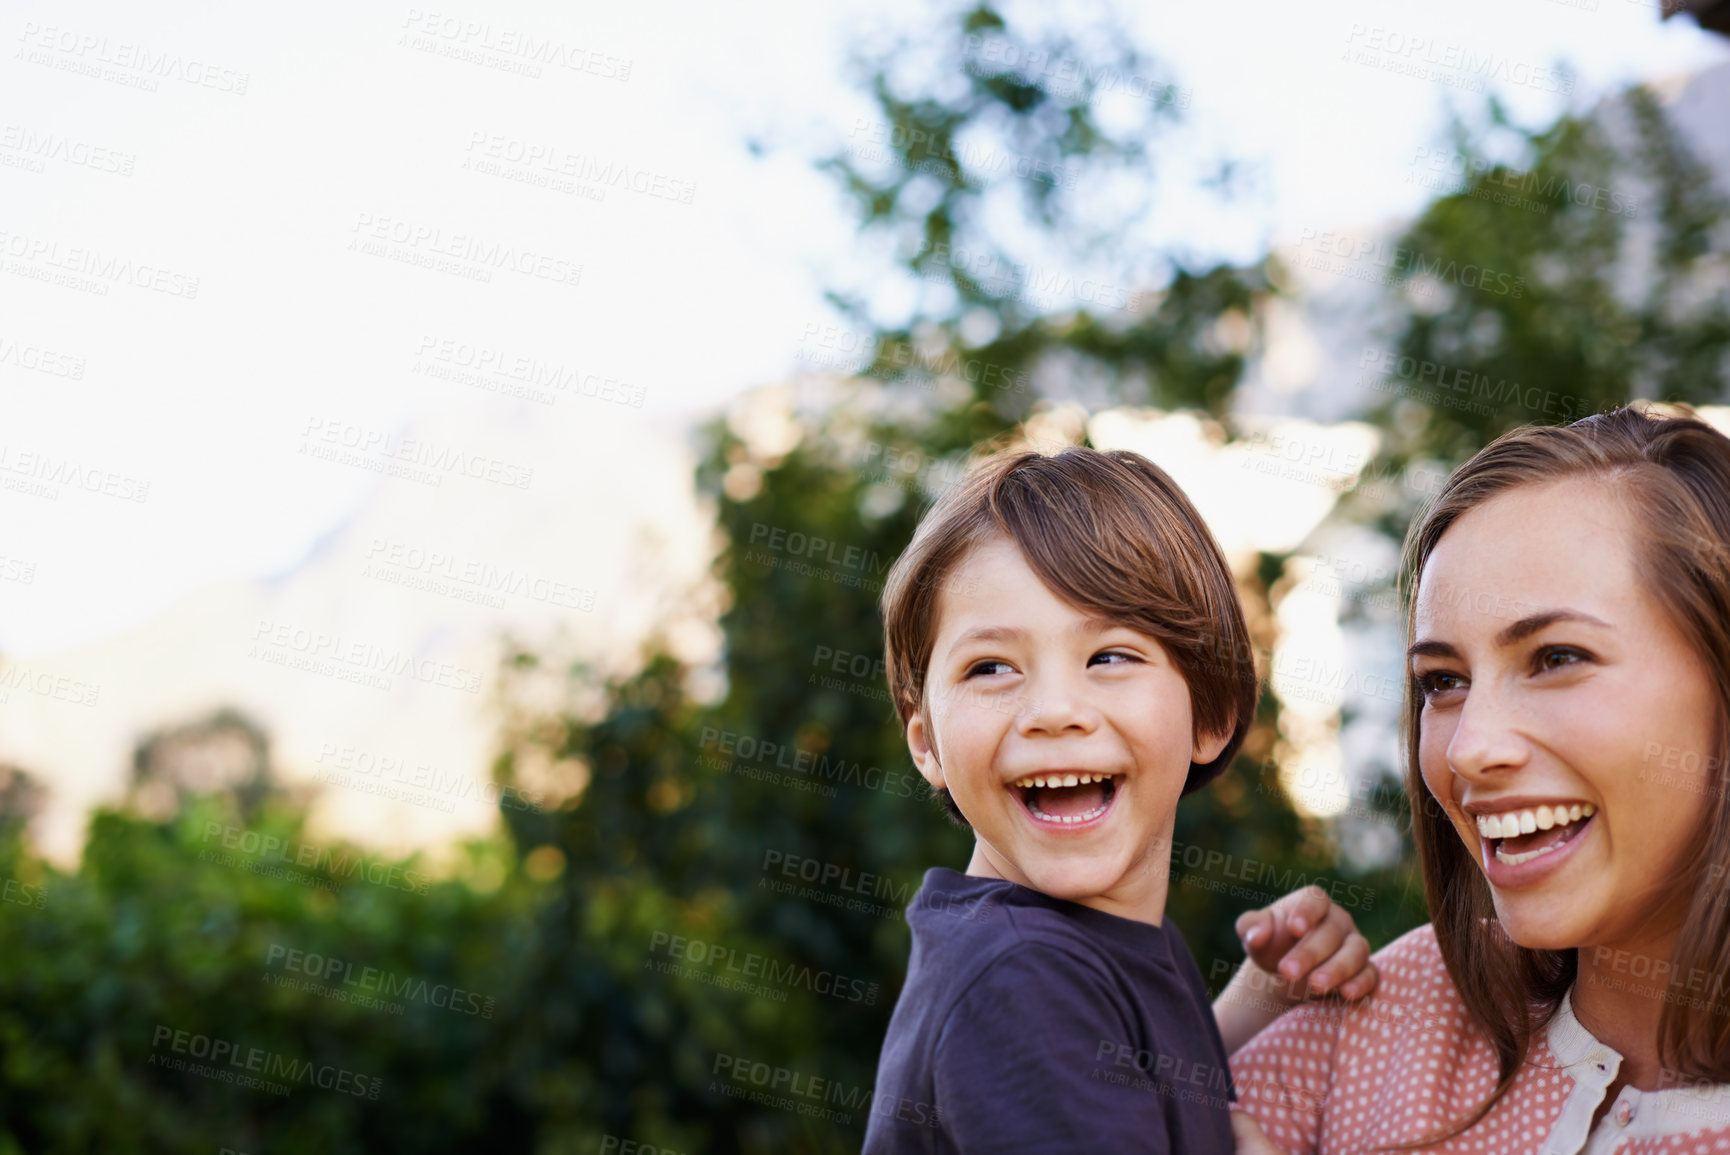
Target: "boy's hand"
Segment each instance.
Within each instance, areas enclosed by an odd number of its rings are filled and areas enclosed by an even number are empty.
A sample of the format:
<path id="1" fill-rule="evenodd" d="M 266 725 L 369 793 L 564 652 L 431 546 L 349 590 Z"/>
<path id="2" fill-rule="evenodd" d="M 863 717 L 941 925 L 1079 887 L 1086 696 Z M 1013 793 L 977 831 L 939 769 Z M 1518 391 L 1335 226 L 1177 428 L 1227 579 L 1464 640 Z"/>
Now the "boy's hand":
<path id="1" fill-rule="evenodd" d="M 1264 972 L 1278 977 L 1290 1002 L 1295 1003 L 1336 991 L 1347 1000 L 1360 1000 L 1376 988 L 1378 978 L 1367 940 L 1356 930 L 1354 920 L 1319 887 L 1311 885 L 1287 895 L 1264 909 L 1242 913 L 1235 927 L 1251 961 Z"/>

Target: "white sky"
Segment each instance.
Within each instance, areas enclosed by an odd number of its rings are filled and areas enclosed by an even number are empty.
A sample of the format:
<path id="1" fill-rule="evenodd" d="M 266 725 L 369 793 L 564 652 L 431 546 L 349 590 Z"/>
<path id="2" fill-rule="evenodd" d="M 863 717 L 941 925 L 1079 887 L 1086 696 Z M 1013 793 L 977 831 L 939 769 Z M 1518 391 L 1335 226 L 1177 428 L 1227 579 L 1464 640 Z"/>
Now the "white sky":
<path id="1" fill-rule="evenodd" d="M 377 477 L 299 454 L 310 422 L 337 437 L 405 437 L 429 423 L 474 429 L 472 441 L 445 447 L 558 477 L 558 462 L 512 460 L 501 424 L 617 430 L 617 444 L 678 438 L 685 423 L 745 388 L 786 376 L 805 326 L 828 318 L 819 293 L 824 269 L 845 267 L 854 233 L 834 191 L 806 165 L 869 110 L 839 77 L 845 46 L 921 6 L 649 3 L 586 8 L 519 2 L 424 10 L 404 4 L 312 4 L 288 12 L 186 2 L 138 6 L 96 2 L 8 4 L 0 92 L 11 159 L 45 139 L 130 157 L 130 176 L 50 157 L 41 173 L 0 166 L 0 343 L 0 445 L 28 473 L 28 453 L 150 486 L 142 503 L 62 485 L 53 499 L 0 489 L 0 557 L 34 567 L 32 582 L 0 579 L 0 651 L 44 655 L 112 635 L 215 581 L 284 570 L 368 498 Z M 1444 6 L 1358 2 L 1216 5 L 1193 0 L 1125 6 L 1144 43 L 1194 96 L 1170 169 L 1178 175 L 1225 155 L 1250 163 L 1260 191 L 1231 210 L 1169 185 L 1148 243 L 1179 241 L 1196 254 L 1246 256 L 1308 228 L 1377 221 L 1419 206 L 1425 191 L 1408 181 L 1414 149 L 1432 142 L 1450 88 L 1343 58 L 1354 45 L 1379 59 L 1455 60 L 1460 52 L 1493 53 L 1526 70 L 1566 57 L 1579 71 L 1577 102 L 1629 78 L 1674 76 L 1726 58 L 1725 42 L 1631 0 L 1596 0 L 1595 12 L 1547 0 L 1493 0 Z M 563 365 L 642 389 L 641 409 L 567 396 L 551 407 L 499 397 L 411 372 L 428 339 L 466 342 Z M 583 269 L 574 288 L 504 270 L 483 284 L 348 250 L 362 221 L 526 248 Z M 600 202 L 463 170 L 493 139 L 637 167 L 695 192 L 690 205 L 612 187 Z M 488 25 L 469 44 L 527 33 L 630 61 L 627 81 L 546 66 L 538 80 L 399 44 L 414 29 L 445 49 L 461 47 L 463 21 Z M 29 278 L 63 264 L 118 258 L 199 279 L 196 300 L 118 283 L 102 296 Z M 179 64 L 150 92 L 66 69 L 82 61 L 140 77 L 139 49 Z M 83 359 L 80 381 L 19 367 L 15 353 L 35 349 Z M 453 519 L 485 519 L 514 491 L 483 486 L 450 507 Z M 1515 87 L 1509 97 L 1523 118 L 1553 114 L 1556 97 Z M 569 531 L 606 512 L 599 494 L 571 494 Z M 742 146 L 754 134 L 781 146 L 761 161 Z M 190 82 L 215 67 L 214 88 Z M 628 485 L 634 457 L 615 463 Z"/>
<path id="2" fill-rule="evenodd" d="M 331 770 L 330 750 L 356 748 L 461 776 L 483 773 L 493 734 L 489 641 L 499 629 L 566 634 L 586 653 L 624 646 L 665 616 L 662 599 L 701 570 L 708 542 L 690 495 L 688 428 L 744 390 L 789 376 L 804 333 L 830 321 L 822 286 L 863 271 L 851 217 L 809 159 L 842 146 L 870 105 L 843 80 L 846 50 L 930 7 L 910 2 L 565 5 L 467 0 L 459 7 L 315 3 L 287 11 L 182 0 L 153 4 L 12 2 L 0 21 L 0 492 L 0 653 L 47 679 L 0 691 L 0 754 L 45 774 L 57 791 L 46 842 L 71 854 L 87 806 L 122 789 L 126 751 L 136 734 L 228 701 L 270 726 L 280 760 L 301 774 Z M 1577 105 L 1630 79 L 1678 77 L 1727 59 L 1726 42 L 1629 0 L 1477 0 L 1446 6 L 1343 0 L 1299 6 L 1159 0 L 1123 7 L 1146 48 L 1191 95 L 1187 124 L 1160 153 L 1166 174 L 1146 234 L 1121 239 L 1126 254 L 1167 246 L 1199 259 L 1247 259 L 1314 228 L 1371 226 L 1418 209 L 1428 192 L 1411 180 L 1415 150 L 1434 142 L 1450 94 L 1475 113 L 1483 98 L 1387 66 L 1486 55 L 1522 77 L 1565 57 L 1578 69 Z M 470 695 L 400 675 L 388 693 L 287 666 L 298 630 L 480 672 L 488 692 Z M 453 814 L 346 790 L 331 810 L 346 833 L 384 825 L 403 843 L 485 826 L 495 811 L 471 800 Z M 574 181 L 566 192 L 505 179 L 529 148 L 552 163 L 625 165 L 664 196 Z M 531 36 L 589 50 L 593 69 L 511 74 L 501 45 Z M 407 584 L 469 565 L 541 580 L 487 608 L 462 584 L 432 593 Z M 569 387 L 526 401 L 503 393 L 510 377 L 480 367 L 481 388 L 459 379 L 465 361 L 553 366 Z M 1254 191 L 1231 206 L 1187 183 L 1225 156 L 1249 165 Z M 418 267 L 443 251 L 474 252 L 522 252 L 537 275 L 458 260 L 490 281 Z M 1562 107 L 1553 93 L 1507 91 L 1518 117 L 1541 122 Z M 61 685 L 99 689 L 98 710 L 63 700 Z M 1083 28 L 1096 8 L 1070 4 L 1054 16 Z M 378 473 L 406 462 L 420 480 Z M 480 478 L 439 468 L 454 458 Z"/>

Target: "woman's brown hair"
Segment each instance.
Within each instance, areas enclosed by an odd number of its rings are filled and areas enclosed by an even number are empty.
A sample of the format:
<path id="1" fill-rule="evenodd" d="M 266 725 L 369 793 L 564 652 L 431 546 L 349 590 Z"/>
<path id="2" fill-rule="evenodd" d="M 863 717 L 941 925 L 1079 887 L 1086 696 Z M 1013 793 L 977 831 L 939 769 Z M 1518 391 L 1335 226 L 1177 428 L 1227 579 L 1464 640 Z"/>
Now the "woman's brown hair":
<path id="1" fill-rule="evenodd" d="M 1698 864 L 1699 874 L 1675 880 L 1678 890 L 1693 889 L 1658 1027 L 1659 1057 L 1669 1073 L 1717 1082 L 1730 1082 L 1730 1009 L 1721 996 L 1711 998 L 1713 1014 L 1688 1009 L 1700 997 L 1678 987 L 1683 976 L 1730 973 L 1730 909 L 1714 889 L 1697 885 L 1709 873 L 1722 880 L 1730 863 L 1730 793 L 1726 787 L 1725 719 L 1730 718 L 1730 439 L 1679 405 L 1672 416 L 1643 405 L 1590 416 L 1565 426 L 1530 426 L 1511 431 L 1484 448 L 1448 479 L 1431 507 L 1408 532 L 1401 569 L 1411 593 L 1407 610 L 1407 643 L 1412 641 L 1418 590 L 1426 562 L 1448 529 L 1467 511 L 1515 487 L 1569 481 L 1601 483 L 1624 502 L 1634 528 L 1636 573 L 1694 648 L 1717 689 L 1717 755 L 1705 763 L 1706 817 L 1686 860 Z M 1425 785 L 1418 762 L 1422 699 L 1408 676 L 1402 721 L 1413 836 L 1438 947 L 1468 1012 L 1498 1055 L 1499 1079 L 1490 1098 L 1443 1133 L 1404 1147 L 1428 1146 L 1458 1134 L 1480 1121 L 1509 1090 L 1539 1031 L 1546 1026 L 1578 974 L 1578 950 L 1533 950 L 1515 944 L 1500 931 L 1486 879 L 1452 823 Z"/>
<path id="2" fill-rule="evenodd" d="M 1003 451 L 984 458 L 926 514 L 888 576 L 882 596 L 886 663 L 892 698 L 903 726 L 926 707 L 925 677 L 937 631 L 941 591 L 965 556 L 977 545 L 999 537 L 1013 542 L 1041 581 L 1062 600 L 1158 639 L 1187 683 L 1197 733 L 1231 735 L 1220 755 L 1206 764 L 1191 764 L 1184 791 L 1198 789 L 1228 767 L 1251 725 L 1258 694 L 1254 656 L 1236 587 L 1222 551 L 1188 498 L 1163 470 L 1135 452 L 1072 447 L 1050 456 L 1031 450 Z M 946 791 L 938 793 L 950 817 L 963 821 Z"/>

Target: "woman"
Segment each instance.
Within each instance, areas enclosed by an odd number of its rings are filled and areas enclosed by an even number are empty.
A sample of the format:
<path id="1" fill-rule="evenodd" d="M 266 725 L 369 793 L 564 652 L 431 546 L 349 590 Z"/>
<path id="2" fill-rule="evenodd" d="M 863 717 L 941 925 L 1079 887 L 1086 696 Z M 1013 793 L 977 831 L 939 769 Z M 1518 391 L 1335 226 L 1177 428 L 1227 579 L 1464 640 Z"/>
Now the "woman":
<path id="1" fill-rule="evenodd" d="M 1375 955 L 1382 984 L 1363 1004 L 1318 1004 L 1289 1013 L 1231 1057 L 1241 1104 L 1282 1150 L 1315 1153 L 1413 1149 L 1505 1153 L 1730 1152 L 1730 802 L 1725 763 L 1730 704 L 1730 440 L 1696 419 L 1628 408 L 1561 427 L 1525 427 L 1498 439 L 1456 472 L 1408 538 L 1410 675 L 1403 723 L 1413 834 L 1433 920 Z"/>

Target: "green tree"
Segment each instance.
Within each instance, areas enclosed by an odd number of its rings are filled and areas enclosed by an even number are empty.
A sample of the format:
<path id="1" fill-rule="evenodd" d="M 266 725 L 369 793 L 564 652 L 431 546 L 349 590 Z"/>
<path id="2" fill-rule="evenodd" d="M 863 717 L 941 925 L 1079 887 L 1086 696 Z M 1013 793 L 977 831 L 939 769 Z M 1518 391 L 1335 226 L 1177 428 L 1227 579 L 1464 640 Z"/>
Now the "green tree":
<path id="1" fill-rule="evenodd" d="M 1126 268 L 1161 281 L 1117 281 L 1084 194 L 1096 181 L 1149 176 L 1151 146 L 1178 103 L 1162 88 L 1131 131 L 1109 130 L 1096 113 L 1108 86 L 1159 74 L 1119 36 L 1081 44 L 1017 29 L 982 4 L 860 65 L 883 121 L 880 156 L 842 151 L 825 162 L 857 207 L 863 245 L 883 237 L 894 276 L 916 288 L 912 312 L 887 322 L 869 289 L 838 289 L 833 299 L 867 352 L 854 375 L 796 407 L 765 391 L 706 428 L 698 483 L 713 502 L 720 542 L 713 575 L 722 605 L 724 689 L 718 701 L 694 701 L 693 674 L 657 645 L 641 674 L 606 684 L 600 712 L 578 708 L 593 681 L 523 652 L 518 677 L 570 679 L 573 706 L 550 717 L 532 710 L 516 721 L 497 769 L 505 782 L 557 765 L 586 782 L 573 805 L 550 814 L 506 813 L 519 847 L 555 846 L 569 864 L 542 928 L 530 983 L 544 1003 L 537 1096 L 548 1150 L 587 1149 L 608 1134 L 685 1151 L 855 1150 L 887 1018 L 905 971 L 909 938 L 900 912 L 929 866 L 965 864 L 971 838 L 945 822 L 910 762 L 885 696 L 878 597 L 883 576 L 925 507 L 975 447 L 1006 436 L 1077 382 L 1092 382 L 1099 403 L 1135 402 L 1227 413 L 1271 285 L 1267 267 Z M 1321 826 L 1302 822 L 1256 768 L 1272 746 L 1265 717 L 1238 768 L 1180 808 L 1178 838 L 1279 867 L 1287 879 L 1330 869 Z M 1231 918 L 1248 904 L 1200 887 L 1175 887 L 1171 907 L 1203 961 L 1239 958 Z M 743 1061 L 783 1073 L 779 1096 L 744 1097 L 773 1087 L 731 1077 Z M 1082 283 L 1148 286 L 1101 302 L 1081 300 Z M 1055 275 L 1024 254 L 1039 244 L 1066 253 Z M 724 974 L 752 979 L 763 992 L 724 989 L 710 981 Z M 787 1079 L 828 1081 L 817 1096 L 787 1094 Z M 1019 222 L 996 226 L 1004 203 L 1020 206 Z M 1033 70 L 1007 61 L 1072 62 Z"/>

